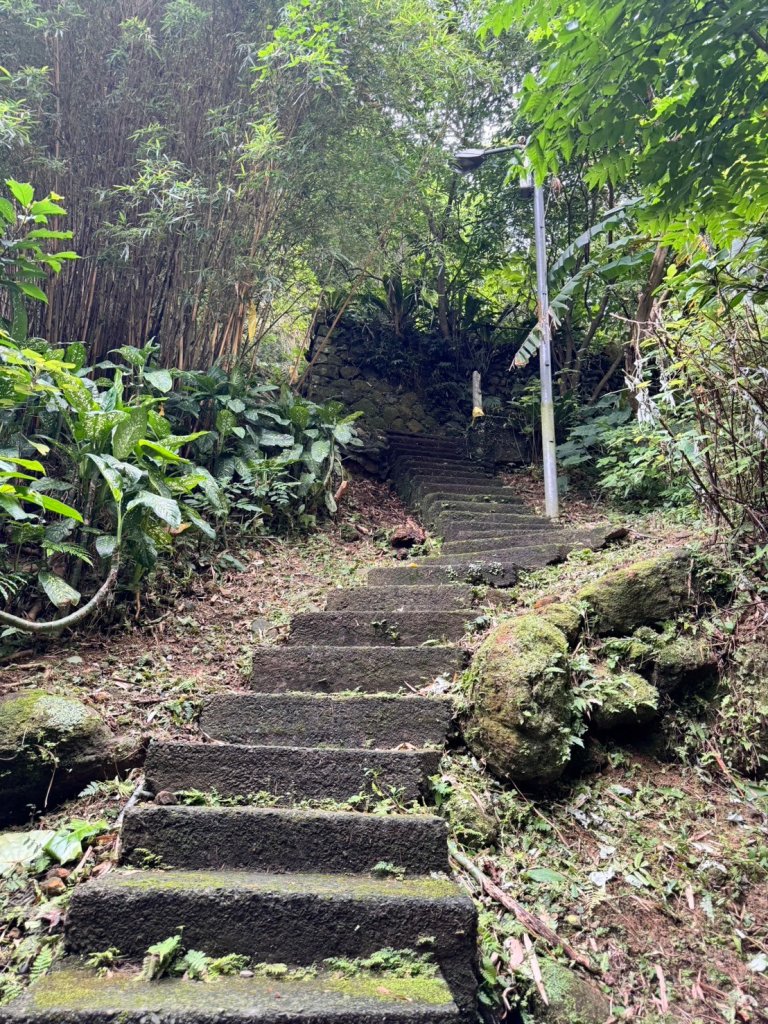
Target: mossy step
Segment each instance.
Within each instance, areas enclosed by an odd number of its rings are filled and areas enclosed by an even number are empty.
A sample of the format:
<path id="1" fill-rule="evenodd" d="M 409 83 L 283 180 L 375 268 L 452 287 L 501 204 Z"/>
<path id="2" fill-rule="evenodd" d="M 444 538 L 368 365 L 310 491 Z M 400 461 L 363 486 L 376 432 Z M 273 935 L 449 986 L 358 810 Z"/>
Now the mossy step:
<path id="1" fill-rule="evenodd" d="M 450 642 L 459 640 L 465 634 L 468 617 L 463 611 L 409 611 L 401 613 L 383 614 L 377 611 L 328 611 L 297 614 L 292 621 L 288 644 L 379 647 L 402 646 L 417 646 L 428 641 Z"/>
<path id="2" fill-rule="evenodd" d="M 438 523 L 447 513 L 454 513 L 463 512 L 472 515 L 502 515 L 521 514 L 514 509 L 525 509 L 522 503 L 514 500 L 508 501 L 497 501 L 485 500 L 481 497 L 471 498 L 454 497 L 431 501 L 427 507 L 422 509 L 422 520 L 431 527 Z"/>
<path id="3" fill-rule="evenodd" d="M 195 790 L 208 791 L 215 789 L 222 797 L 244 796 L 266 792 L 285 802 L 307 799 L 326 799 L 344 801 L 370 790 L 374 780 L 381 791 L 395 790 L 403 801 L 417 800 L 427 795 L 429 777 L 438 771 L 440 750 L 386 751 L 355 749 L 252 746 L 234 744 L 209 744 L 155 741 L 150 745 L 145 766 L 147 785 L 151 792 Z"/>
<path id="4" fill-rule="evenodd" d="M 455 498 L 466 498 L 472 500 L 500 500 L 511 501 L 518 505 L 522 505 L 521 498 L 510 489 L 499 484 L 490 483 L 482 481 L 473 482 L 451 481 L 429 481 L 422 484 L 415 484 L 410 493 L 413 501 L 421 504 L 433 500 L 442 495 L 451 500 Z"/>
<path id="5" fill-rule="evenodd" d="M 542 517 L 515 514 L 510 516 L 477 516 L 472 519 L 454 521 L 447 519 L 435 524 L 434 529 L 435 533 L 446 541 L 477 539 L 502 535 L 516 531 L 527 534 L 550 533 L 554 528 L 552 522 Z"/>
<path id="6" fill-rule="evenodd" d="M 563 561 L 571 550 L 583 545 L 561 544 L 546 544 L 522 545 L 512 543 L 501 547 L 495 546 L 488 550 L 476 550 L 414 559 L 413 564 L 422 567 L 448 565 L 456 567 L 463 565 L 491 565 L 495 563 L 512 562 L 520 569 L 534 569 Z"/>
<path id="7" fill-rule="evenodd" d="M 460 540 L 446 541 L 442 549 L 442 556 L 449 556 L 455 553 L 471 553 L 475 554 L 483 552 L 509 550 L 513 548 L 539 546 L 543 544 L 564 546 L 570 550 L 602 546 L 605 541 L 605 531 L 577 530 L 564 530 L 549 524 L 549 531 L 512 531 L 493 536 L 478 537 Z"/>
<path id="8" fill-rule="evenodd" d="M 443 473 L 453 471 L 472 474 L 479 469 L 467 460 L 457 457 L 449 457 L 405 455 L 400 455 L 393 462 L 390 468 L 390 476 L 396 479 L 408 472 L 423 474 L 424 476 L 432 472 Z"/>
<path id="9" fill-rule="evenodd" d="M 476 603 L 475 594 L 471 586 L 457 585 L 452 587 L 436 586 L 412 587 L 359 587 L 331 590 L 327 595 L 327 609 L 356 611 L 365 610 L 376 610 L 390 612 L 413 610 L 460 610 L 469 609 Z"/>
<path id="10" fill-rule="evenodd" d="M 204 702 L 200 722 L 202 731 L 213 739 L 239 744 L 312 747 L 321 746 L 393 749 L 406 742 L 415 746 L 444 743 L 452 718 L 452 704 L 449 699 L 368 695 L 340 696 L 321 694 L 231 694 L 214 695 Z"/>
<path id="11" fill-rule="evenodd" d="M 285 976 L 227 977 L 208 983 L 178 979 L 144 981 L 134 972 L 117 972 L 103 978 L 77 960 L 69 959 L 28 990 L 22 998 L 2 1011 L 6 1024 L 195 1024 L 456 1024 L 460 1017 L 448 987 L 439 974 L 432 978 L 406 978 L 362 970 L 351 975 L 322 970 L 313 976 L 287 970 Z"/>
<path id="12" fill-rule="evenodd" d="M 369 571 L 368 580 L 372 585 L 398 586 L 451 585 L 458 583 L 483 584 L 500 588 L 515 585 L 522 567 L 519 561 L 507 558 L 499 559 L 485 557 L 473 560 L 465 560 L 463 556 L 456 556 L 455 560 L 447 559 L 415 560 L 397 567 L 377 568 Z"/>
<path id="13" fill-rule="evenodd" d="M 423 517 L 428 517 L 433 509 L 440 508 L 447 502 L 465 502 L 477 507 L 486 505 L 491 506 L 495 509 L 503 509 L 508 512 L 518 510 L 524 510 L 526 507 L 520 499 L 512 493 L 505 490 L 492 493 L 486 490 L 480 490 L 474 493 L 460 489 L 455 492 L 445 491 L 436 491 L 426 494 L 418 499 L 418 506 Z"/>
<path id="14" fill-rule="evenodd" d="M 143 804 L 126 814 L 122 836 L 124 860 L 144 865 L 147 853 L 161 858 L 163 865 L 186 869 L 234 869 L 282 872 L 318 871 L 330 873 L 368 873 L 380 863 L 390 863 L 412 875 L 448 871 L 446 820 L 428 814 L 374 815 L 353 811 L 339 812 L 285 808 L 173 806 Z"/>
<path id="15" fill-rule="evenodd" d="M 272 645 L 254 650 L 251 688 L 259 692 L 286 692 L 309 691 L 330 693 L 357 690 L 370 693 L 395 692 L 431 684 L 438 676 L 451 675 L 464 667 L 465 657 L 462 651 L 454 647 L 441 645 L 424 647 L 401 647 L 388 649 L 384 658 L 380 647 L 351 647 Z"/>
<path id="16" fill-rule="evenodd" d="M 182 927 L 185 945 L 215 957 L 237 952 L 259 961 L 311 965 L 336 956 L 362 958 L 384 948 L 423 948 L 424 937 L 431 936 L 431 950 L 461 1009 L 472 1006 L 476 989 L 473 965 L 476 939 L 476 911 L 473 903 L 454 882 L 439 877 L 377 878 L 349 874 L 240 872 L 236 871 L 129 871 L 119 870 L 74 889 L 68 913 L 66 939 L 69 950 L 79 955 L 116 946 L 128 958 L 141 958 L 150 944 L 158 943 Z"/>

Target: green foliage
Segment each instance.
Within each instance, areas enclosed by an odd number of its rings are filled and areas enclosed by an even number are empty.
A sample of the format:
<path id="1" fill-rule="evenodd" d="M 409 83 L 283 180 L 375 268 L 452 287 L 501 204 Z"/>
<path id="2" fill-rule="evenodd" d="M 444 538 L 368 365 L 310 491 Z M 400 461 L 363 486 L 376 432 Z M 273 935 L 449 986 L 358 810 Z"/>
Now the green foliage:
<path id="1" fill-rule="evenodd" d="M 42 341 L 14 338 L 9 330 L 0 330 L 0 569 L 0 590 L 6 600 L 38 590 L 57 609 L 76 607 L 81 601 L 80 581 L 85 569 L 120 560 L 128 586 L 136 591 L 141 581 L 190 529 L 207 541 L 217 541 L 217 526 L 229 520 L 230 527 L 307 528 L 320 512 L 335 512 L 334 492 L 341 477 L 341 451 L 356 443 L 353 421 L 338 405 L 319 406 L 251 378 L 240 369 L 180 373 L 155 367 L 156 345 L 122 346 L 94 367 L 87 366 L 82 344 L 58 350 Z M 17 248 L 9 225 L 0 288 L 13 309 L 13 324 L 26 329 L 26 318 L 19 316 L 17 302 L 40 301 L 38 294 L 23 290 L 24 277 L 30 274 L 30 259 L 56 273 L 62 253 L 49 258 L 41 248 L 50 233 L 40 229 L 27 250 Z M 12 183 L 13 194 L 35 220 L 45 220 L 31 187 Z"/>
<path id="2" fill-rule="evenodd" d="M 693 0 L 621 0 L 609 6 L 597 0 L 552 3 L 548 0 L 499 0 L 490 10 L 485 29 L 498 33 L 512 28 L 527 28 L 543 59 L 539 73 L 528 75 L 524 82 L 522 113 L 536 129 L 530 154 L 542 174 L 578 157 L 589 161 L 588 185 L 618 184 L 636 174 L 654 204 L 653 218 L 668 223 L 675 217 L 682 231 L 695 234 L 702 228 L 725 239 L 739 235 L 743 222 L 757 222 L 765 212 L 768 197 L 762 115 L 768 88 L 766 28 L 768 7 L 743 0 L 709 4 Z"/>

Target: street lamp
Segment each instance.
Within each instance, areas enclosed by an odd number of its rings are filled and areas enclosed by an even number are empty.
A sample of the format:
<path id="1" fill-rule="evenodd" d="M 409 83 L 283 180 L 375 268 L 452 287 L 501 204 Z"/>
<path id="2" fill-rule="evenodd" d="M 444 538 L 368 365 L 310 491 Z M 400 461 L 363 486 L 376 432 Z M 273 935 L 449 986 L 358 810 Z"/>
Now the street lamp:
<path id="1" fill-rule="evenodd" d="M 540 334 L 541 423 L 542 438 L 545 506 L 547 516 L 552 519 L 559 518 L 559 498 L 558 493 L 551 350 L 551 331 L 549 311 L 544 194 L 542 186 L 536 183 L 531 175 L 520 184 L 520 195 L 527 199 L 532 197 L 534 206 L 534 229 L 536 256 L 537 290 L 537 312 Z M 455 167 L 463 174 L 469 174 L 480 168 L 489 157 L 507 152 L 524 150 L 525 146 L 521 144 L 481 149 L 474 148 L 457 151 L 454 156 Z"/>

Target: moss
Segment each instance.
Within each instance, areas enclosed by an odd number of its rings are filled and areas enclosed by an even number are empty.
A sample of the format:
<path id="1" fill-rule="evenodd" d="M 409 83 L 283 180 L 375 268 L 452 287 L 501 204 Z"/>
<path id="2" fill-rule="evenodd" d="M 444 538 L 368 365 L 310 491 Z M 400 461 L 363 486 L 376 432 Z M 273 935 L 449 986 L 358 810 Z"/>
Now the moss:
<path id="1" fill-rule="evenodd" d="M 371 897 L 406 899 L 439 899 L 457 896 L 456 884 L 446 878 L 373 879 L 363 876 L 316 874 L 307 873 L 278 875 L 232 871 L 190 871 L 167 870 L 158 872 L 126 871 L 110 875 L 103 884 L 107 887 L 139 892 L 220 890 L 244 890 L 254 892 L 298 893 L 332 899 L 337 897 L 367 899 Z"/>
<path id="2" fill-rule="evenodd" d="M 594 985 L 583 979 L 566 966 L 555 961 L 541 959 L 540 966 L 543 983 L 549 1000 L 549 1007 L 541 1007 L 541 1014 L 536 1019 L 549 1024 L 604 1024 L 610 1017 L 610 1003 L 607 997 Z"/>
<path id="3" fill-rule="evenodd" d="M 565 635 L 570 645 L 574 644 L 580 634 L 583 622 L 583 616 L 578 606 L 574 604 L 557 602 L 549 605 L 542 609 L 539 613 L 543 619 L 557 628 Z"/>
<path id="4" fill-rule="evenodd" d="M 499 830 L 499 824 L 495 817 L 488 809 L 484 808 L 470 791 L 454 787 L 447 805 L 447 814 L 453 833 L 464 845 L 471 849 L 487 848 L 495 843 Z"/>
<path id="5" fill-rule="evenodd" d="M 653 669 L 652 682 L 663 693 L 673 693 L 683 688 L 715 680 L 717 665 L 717 659 L 705 636 L 681 634 L 673 638 L 659 643 L 653 656 Z"/>
<path id="6" fill-rule="evenodd" d="M 257 1017 L 262 1013 L 273 1015 L 276 997 L 285 1016 L 299 1019 L 307 1005 L 312 1005 L 320 1016 L 325 1005 L 333 1018 L 341 1006 L 348 1007 L 350 1000 L 358 1000 L 364 1005 L 408 1003 L 439 1006 L 451 1004 L 452 997 L 446 983 L 437 976 L 398 977 L 386 972 L 360 971 L 349 977 L 310 968 L 301 968 L 267 976 L 256 971 L 253 978 L 229 977 L 213 980 L 208 983 L 179 979 L 144 981 L 138 975 L 121 972 L 105 977 L 70 963 L 32 986 L 22 1000 L 22 1007 L 31 1015 L 59 1011 L 62 1015 L 77 1012 L 114 1014 L 113 1021 L 133 1020 L 150 1005 L 155 1013 L 193 1021 L 200 1015 L 207 1020 L 247 1014 Z"/>
<path id="7" fill-rule="evenodd" d="M 692 556 L 684 552 L 674 551 L 657 557 L 639 561 L 606 575 L 582 588 L 577 595 L 577 600 L 587 605 L 589 625 L 599 633 L 625 635 L 644 624 L 666 621 L 675 617 L 691 603 L 689 580 Z"/>
<path id="8" fill-rule="evenodd" d="M 350 978 L 341 977 L 328 979 L 323 985 L 326 990 L 340 994 L 350 998 L 364 998 L 386 1002 L 397 1002 L 406 1001 L 429 1005 L 445 1005 L 451 1002 L 451 995 L 444 981 L 438 977 L 397 978 L 378 973 L 374 974 L 369 973 Z"/>
<path id="9" fill-rule="evenodd" d="M 592 710 L 592 722 L 598 730 L 607 731 L 641 725 L 651 721 L 656 717 L 659 704 L 659 692 L 655 687 L 637 673 L 630 671 L 612 673 L 606 666 L 598 666 L 595 678 L 596 682 L 595 691 L 602 703 Z"/>
<path id="10" fill-rule="evenodd" d="M 479 649 L 469 675 L 471 709 L 464 730 L 469 747 L 497 773 L 518 782 L 536 785 L 553 781 L 561 775 L 569 758 L 570 732 L 574 717 L 573 698 L 568 679 L 568 642 L 563 632 L 537 614 L 527 614 L 505 621 L 493 631 Z"/>

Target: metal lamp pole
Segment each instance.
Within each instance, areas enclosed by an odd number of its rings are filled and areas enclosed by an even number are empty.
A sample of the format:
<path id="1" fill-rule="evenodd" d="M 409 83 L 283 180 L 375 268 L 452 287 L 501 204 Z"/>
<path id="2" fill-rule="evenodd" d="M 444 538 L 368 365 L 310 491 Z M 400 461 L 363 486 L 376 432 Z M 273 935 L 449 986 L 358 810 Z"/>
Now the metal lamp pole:
<path id="1" fill-rule="evenodd" d="M 551 331 L 549 309 L 544 193 L 543 187 L 534 181 L 520 188 L 528 196 L 533 193 L 537 288 L 537 311 L 541 342 L 540 347 L 541 421 L 545 502 L 546 515 L 553 520 L 559 517 L 559 498 L 558 491 L 551 352 Z M 455 164 L 460 172 L 466 174 L 478 169 L 489 156 L 526 148 L 522 144 L 484 149 L 461 150 L 454 154 Z"/>

